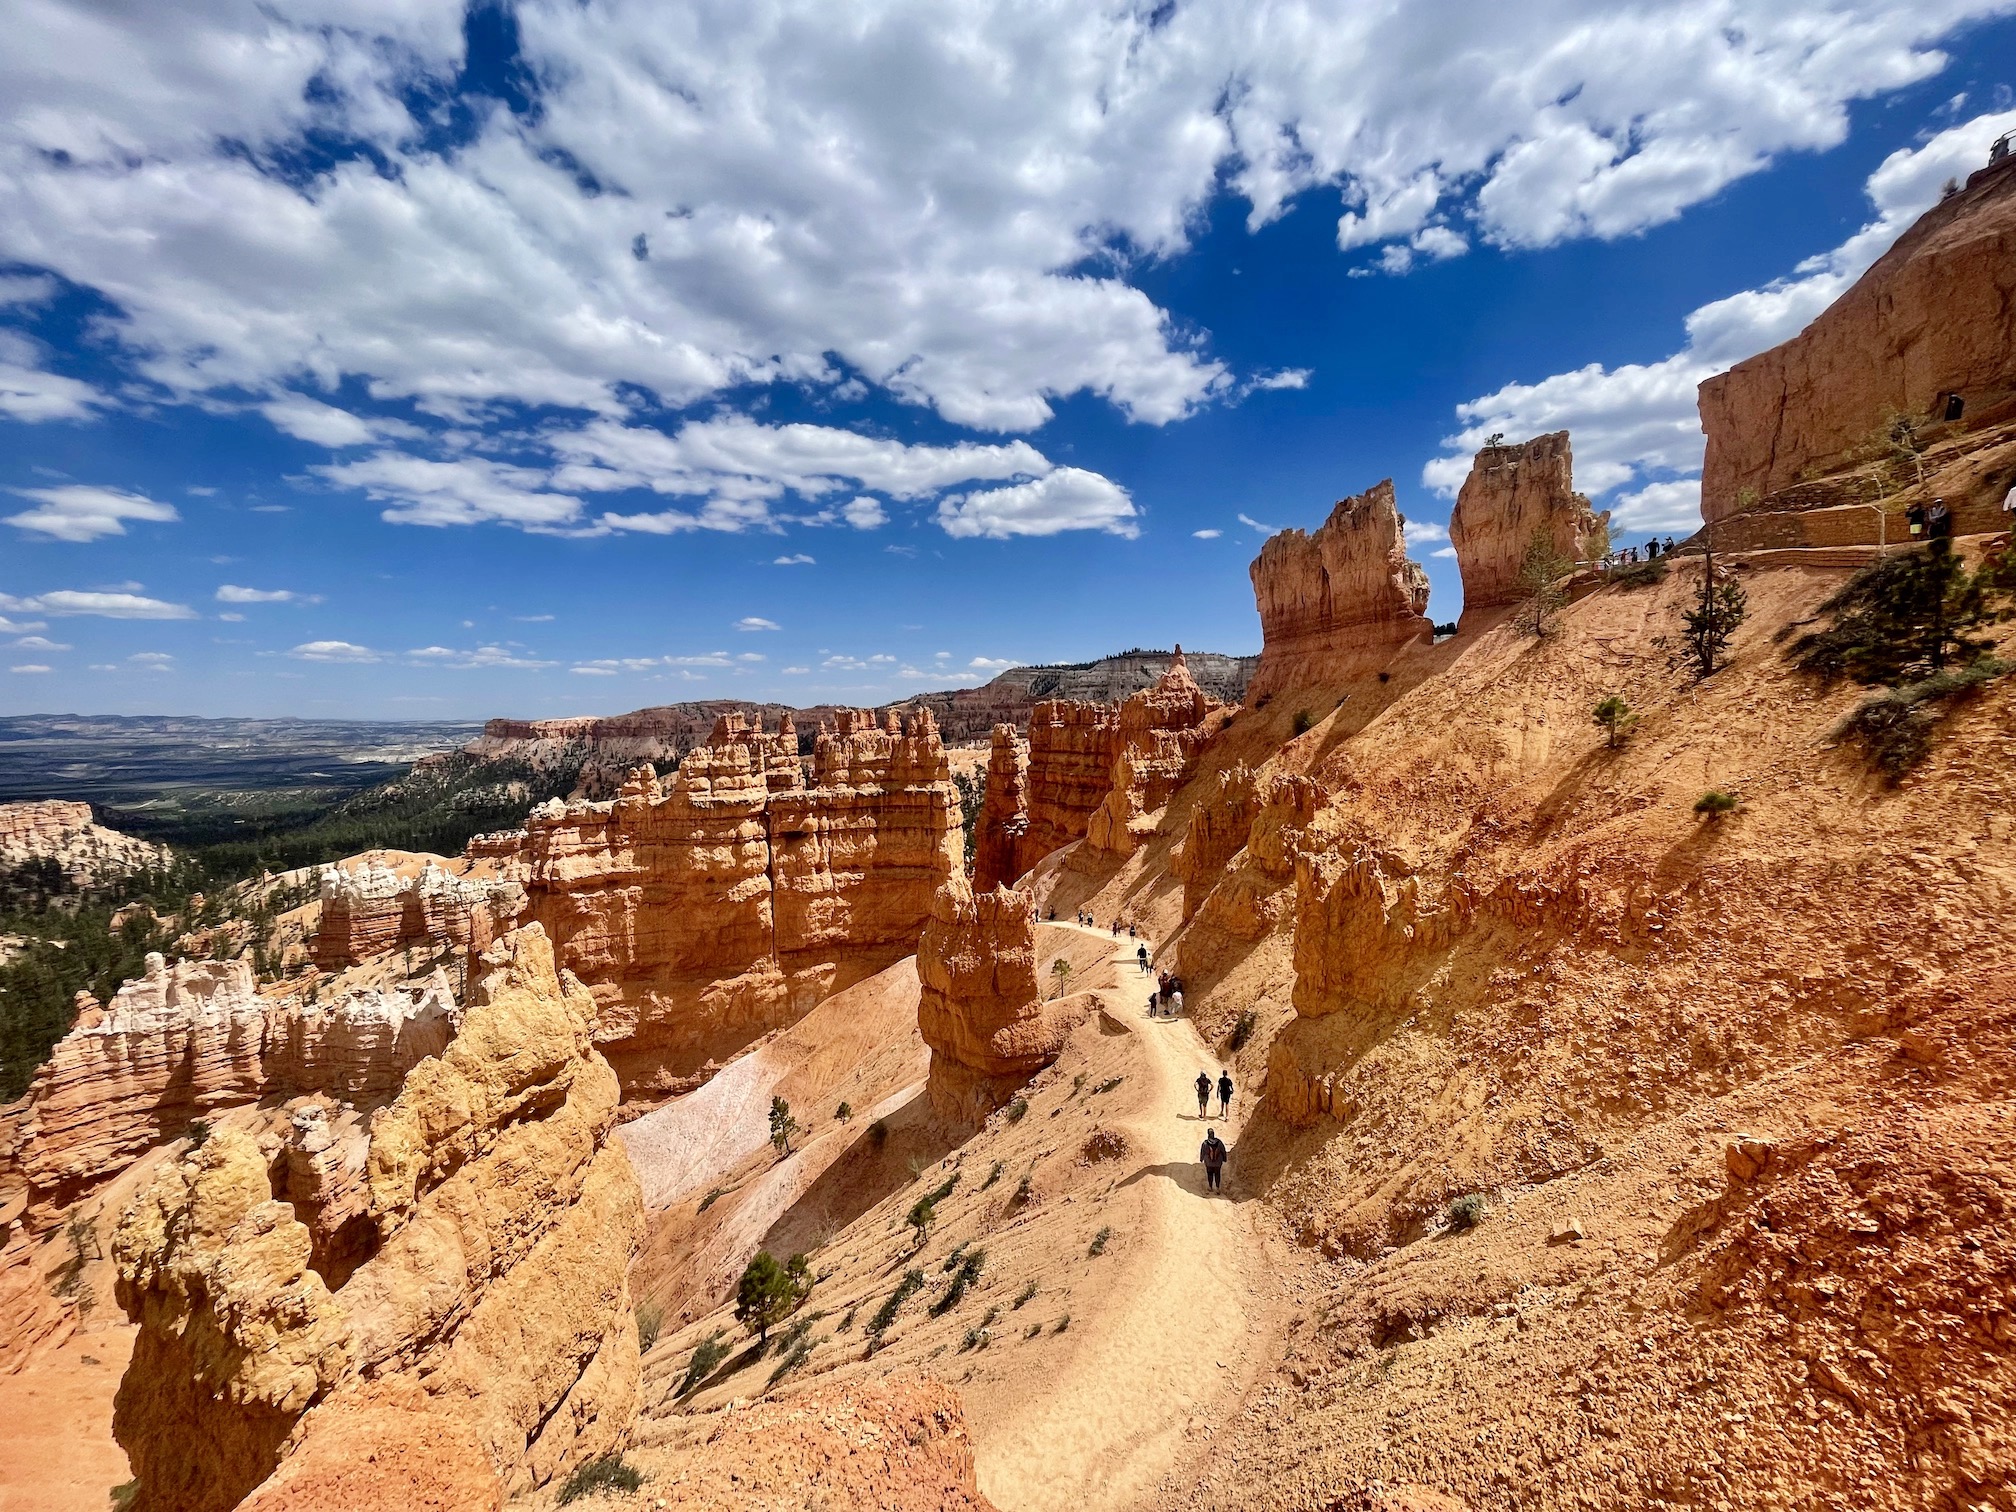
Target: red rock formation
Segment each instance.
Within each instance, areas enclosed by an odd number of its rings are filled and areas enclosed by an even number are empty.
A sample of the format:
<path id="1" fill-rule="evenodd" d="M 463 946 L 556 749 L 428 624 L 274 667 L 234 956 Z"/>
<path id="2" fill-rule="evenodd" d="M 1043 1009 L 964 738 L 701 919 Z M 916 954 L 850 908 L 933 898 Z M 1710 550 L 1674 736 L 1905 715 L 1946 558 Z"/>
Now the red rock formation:
<path id="1" fill-rule="evenodd" d="M 1028 828 L 1017 847 L 1017 863 L 1024 871 L 1049 854 L 1083 837 L 1111 788 L 1114 765 L 1120 753 L 1121 735 L 1117 709 L 1083 702 L 1049 700 L 1036 705 L 1030 723 L 1028 769 Z"/>
<path id="2" fill-rule="evenodd" d="M 319 1007 L 262 998 L 247 962 L 181 962 L 170 969 L 159 955 L 150 955 L 145 976 L 126 983 L 105 1008 L 85 998 L 76 1025 L 56 1046 L 29 1089 L 15 1156 L 28 1190 L 30 1225 L 45 1227 L 60 1209 L 155 1146 L 180 1136 L 194 1119 L 276 1095 L 327 1092 L 362 1102 L 391 1095 L 409 1068 L 446 1045 L 455 1011 L 445 980 L 438 976 L 423 990 L 358 993 Z"/>
<path id="3" fill-rule="evenodd" d="M 1561 431 L 1538 436 L 1520 445 L 1488 446 L 1477 452 L 1470 475 L 1461 488 L 1449 528 L 1462 577 L 1465 613 L 1517 602 L 1528 595 L 1520 580 L 1523 564 L 1537 537 L 1558 557 L 1574 562 L 1600 555 L 1599 544 L 1607 538 L 1608 513 L 1594 514 L 1586 497 L 1574 492 L 1569 432 Z"/>
<path id="4" fill-rule="evenodd" d="M 506 1490 L 538 1485 L 619 1442 L 637 1403 L 637 1339 L 625 1276 L 642 1228 L 638 1185 L 619 1144 L 609 1141 L 619 1099 L 615 1075 L 592 1047 L 595 1007 L 580 983 L 556 974 L 550 945 L 535 927 L 499 943 L 453 1042 L 409 1071 L 398 1097 L 372 1120 L 367 1141 L 332 1138 L 325 1105 L 304 1108 L 277 1159 L 239 1128 L 221 1128 L 180 1162 L 163 1168 L 123 1219 L 113 1245 L 120 1303 L 141 1329 L 116 1404 L 114 1427 L 140 1481 L 136 1509 L 223 1512 L 289 1461 L 270 1507 L 314 1505 L 277 1496 L 290 1485 L 345 1485 L 340 1469 L 365 1441 L 392 1461 L 422 1453 L 440 1463 L 485 1463 Z M 339 1202 L 341 1222 L 324 1222 L 320 1204 Z"/>
<path id="5" fill-rule="evenodd" d="M 57 800 L 0 804 L 0 866 L 15 866 L 32 861 L 56 860 L 71 881 L 85 885 L 112 876 L 163 866 L 169 859 L 168 850 L 93 823 L 90 804 Z"/>
<path id="6" fill-rule="evenodd" d="M 1002 885 L 1012 885 L 1029 869 L 1023 858 L 1023 842 L 1029 828 L 1027 778 L 1028 754 L 1014 724 L 1005 723 L 994 726 L 981 811 L 975 823 L 973 885 L 982 894 Z"/>
<path id="7" fill-rule="evenodd" d="M 1257 942 L 1271 932 L 1288 912 L 1305 834 L 1328 796 L 1318 781 L 1301 775 L 1278 774 L 1249 793 L 1243 790 L 1233 770 L 1215 802 L 1207 799 L 1193 815 L 1190 839 L 1202 843 L 1194 863 L 1187 854 L 1180 865 L 1185 882 L 1185 916 L 1238 939 Z M 1211 860 L 1236 838 L 1241 842 L 1219 860 Z"/>
<path id="8" fill-rule="evenodd" d="M 933 1052 L 927 1086 L 934 1107 L 945 1115 L 976 1123 L 1010 1100 L 1029 1078 L 1056 1059 L 1066 1034 L 1090 1011 L 1091 994 L 1044 1003 L 1036 977 L 1036 912 L 1032 895 L 1004 887 L 977 897 L 962 877 L 953 877 L 934 896 L 932 915 L 918 946 L 918 970 L 922 988 L 918 1011 L 920 1033 Z"/>
<path id="9" fill-rule="evenodd" d="M 1432 637 L 1432 625 L 1425 615 L 1429 587 L 1425 571 L 1408 559 L 1391 481 L 1387 479 L 1361 495 L 1341 500 L 1318 531 L 1286 530 L 1268 539 L 1250 570 L 1262 625 L 1263 645 L 1260 666 L 1248 690 L 1248 702 L 1292 688 L 1333 684 L 1374 671 L 1404 645 Z"/>
<path id="10" fill-rule="evenodd" d="M 480 955 L 514 920 L 524 907 L 524 890 L 518 882 L 491 874 L 471 856 L 444 866 L 438 857 L 423 857 L 417 872 L 411 865 L 393 866 L 375 853 L 325 868 L 319 878 L 321 908 L 310 956 L 318 968 L 333 973 L 383 954 L 412 947 L 450 946 Z M 484 863 L 506 853 L 494 837 L 478 837 L 486 841 Z"/>
<path id="11" fill-rule="evenodd" d="M 908 733 L 883 727 L 866 711 L 841 711 L 817 739 L 808 787 L 790 723 L 767 735 L 733 715 L 664 782 L 642 767 L 610 803 L 547 804 L 527 818 L 528 911 L 553 937 L 568 968 L 590 982 L 604 1013 L 600 1037 L 628 1086 L 676 1090 L 762 1033 L 789 1023 L 831 992 L 911 953 L 938 885 L 958 867 L 959 805 L 941 740 L 928 714 L 915 717 Z"/>
<path id="12" fill-rule="evenodd" d="M 1124 857 L 1155 829 L 1156 817 L 1192 773 L 1211 733 L 1204 727 L 1207 715 L 1219 706 L 1191 678 L 1179 644 L 1169 671 L 1155 687 L 1130 696 L 1120 709 L 1121 748 L 1112 773 L 1110 791 L 1087 825 L 1087 846 L 1092 850 Z"/>
<path id="13" fill-rule="evenodd" d="M 1938 420 L 1947 394 L 1963 396 L 1967 423 L 1988 410 L 2009 417 L 2006 402 L 2016 385 L 2016 157 L 1972 174 L 1964 190 L 1928 210 L 1856 283 L 1799 335 L 1702 383 L 1698 397 L 1706 444 L 1702 486 L 1703 517 L 1712 523 L 1743 510 L 1747 496 L 1763 501 L 1808 476 L 1848 460 L 1896 415 Z"/>
<path id="14" fill-rule="evenodd" d="M 1174 860 L 1173 871 L 1184 886 L 1182 918 L 1186 922 L 1195 915 L 1210 891 L 1223 879 L 1225 866 L 1245 846 L 1260 804 L 1253 771 L 1241 761 L 1218 773 L 1213 783 L 1193 809 L 1182 849 Z"/>

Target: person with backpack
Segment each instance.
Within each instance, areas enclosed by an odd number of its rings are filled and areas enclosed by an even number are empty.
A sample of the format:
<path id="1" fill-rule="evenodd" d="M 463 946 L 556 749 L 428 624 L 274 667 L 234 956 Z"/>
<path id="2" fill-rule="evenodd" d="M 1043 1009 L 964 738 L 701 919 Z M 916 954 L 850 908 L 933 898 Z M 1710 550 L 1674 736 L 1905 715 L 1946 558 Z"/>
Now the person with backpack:
<path id="1" fill-rule="evenodd" d="M 1195 1085 L 1198 1097 L 1200 1119 L 1208 1115 L 1208 1107 L 1212 1084 L 1207 1072 L 1200 1070 Z"/>
<path id="2" fill-rule="evenodd" d="M 1221 1109 L 1221 1117 L 1229 1116 L 1229 1107 L 1234 1091 L 1234 1086 L 1228 1070 L 1222 1071 L 1217 1086 Z"/>
<path id="3" fill-rule="evenodd" d="M 1156 993 L 1151 991 L 1148 996 L 1147 1004 L 1148 1016 L 1153 1021 L 1157 1016 L 1158 997 Z"/>
<path id="4" fill-rule="evenodd" d="M 1142 944 L 1137 947 L 1136 957 L 1141 971 L 1145 974 L 1149 972 L 1149 954 L 1146 945 Z"/>
<path id="5" fill-rule="evenodd" d="M 1213 1129 L 1207 1131 L 1207 1136 L 1200 1150 L 1200 1158 L 1206 1172 L 1208 1190 L 1215 1191 L 1220 1190 L 1222 1168 L 1229 1159 L 1229 1151 Z"/>

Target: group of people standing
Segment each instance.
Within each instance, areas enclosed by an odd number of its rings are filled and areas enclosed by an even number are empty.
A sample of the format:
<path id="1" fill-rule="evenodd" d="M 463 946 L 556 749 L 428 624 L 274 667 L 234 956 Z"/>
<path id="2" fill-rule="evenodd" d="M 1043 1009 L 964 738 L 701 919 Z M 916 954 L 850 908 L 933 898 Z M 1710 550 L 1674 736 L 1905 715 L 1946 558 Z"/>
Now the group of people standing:
<path id="1" fill-rule="evenodd" d="M 1667 536 L 1663 545 L 1657 537 L 1651 538 L 1642 548 L 1634 546 L 1611 551 L 1604 556 L 1600 565 L 1606 572 L 1616 567 L 1626 567 L 1655 560 L 1664 555 L 1671 555 L 1675 548 L 1674 538 Z"/>

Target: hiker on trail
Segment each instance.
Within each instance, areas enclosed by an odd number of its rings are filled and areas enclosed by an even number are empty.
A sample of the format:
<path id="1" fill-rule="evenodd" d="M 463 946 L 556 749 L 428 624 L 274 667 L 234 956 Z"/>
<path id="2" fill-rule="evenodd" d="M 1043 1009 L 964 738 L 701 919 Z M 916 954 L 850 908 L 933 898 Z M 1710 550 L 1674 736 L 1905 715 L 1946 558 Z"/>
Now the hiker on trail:
<path id="1" fill-rule="evenodd" d="M 1130 921 L 1127 926 L 1128 937 L 1131 939 L 1136 937 L 1135 925 Z"/>
<path id="2" fill-rule="evenodd" d="M 1646 548 L 1648 555 L 1648 559 L 1655 559 L 1659 556 L 1660 546 L 1657 538 L 1653 538 L 1647 544 Z"/>
<path id="3" fill-rule="evenodd" d="M 1199 1117 L 1202 1118 L 1208 1115 L 1208 1107 L 1211 1090 L 1211 1082 L 1207 1071 L 1200 1071 L 1195 1083 L 1199 1105 Z"/>
<path id="4" fill-rule="evenodd" d="M 1921 502 L 1914 502 L 1905 510 L 1909 536 L 1914 540 L 1922 538 L 1925 532 L 1927 513 L 1925 505 Z"/>
<path id="5" fill-rule="evenodd" d="M 1665 554 L 1671 555 L 1675 548 L 1675 543 L 1674 538 L 1669 535 L 1665 538 L 1664 547 Z"/>
<path id="6" fill-rule="evenodd" d="M 1147 1006 L 1148 1010 L 1148 1016 L 1151 1020 L 1157 1018 L 1157 1007 L 1158 1001 L 1156 992 L 1151 991 L 1148 996 Z"/>
<path id="7" fill-rule="evenodd" d="M 1117 919 L 1113 922 L 1112 929 L 1112 936 L 1117 939 L 1120 931 L 1120 924 Z"/>
<path id="8" fill-rule="evenodd" d="M 1934 498 L 1925 513 L 1927 535 L 1935 545 L 1935 550 L 1947 550 L 1952 534 L 1952 518 L 1950 510 L 1943 498 Z"/>
<path id="9" fill-rule="evenodd" d="M 1222 1117 L 1229 1116 L 1229 1107 L 1234 1091 L 1234 1086 L 1228 1070 L 1222 1072 L 1217 1085 Z"/>
<path id="10" fill-rule="evenodd" d="M 1147 946 L 1143 944 L 1137 948 L 1137 961 L 1141 971 L 1145 974 L 1150 970 Z"/>
<path id="11" fill-rule="evenodd" d="M 2002 513 L 2013 521 L 2016 521 L 2016 479 L 2012 479 L 2012 483 L 2001 504 Z"/>
<path id="12" fill-rule="evenodd" d="M 1229 1151 L 1214 1130 L 1207 1130 L 1207 1136 L 1200 1150 L 1200 1159 L 1205 1168 L 1209 1190 L 1220 1190 L 1221 1170 L 1229 1158 Z"/>
<path id="13" fill-rule="evenodd" d="M 1179 987 L 1170 987 L 1169 992 L 1169 1018 L 1183 1018 L 1183 989 Z"/>

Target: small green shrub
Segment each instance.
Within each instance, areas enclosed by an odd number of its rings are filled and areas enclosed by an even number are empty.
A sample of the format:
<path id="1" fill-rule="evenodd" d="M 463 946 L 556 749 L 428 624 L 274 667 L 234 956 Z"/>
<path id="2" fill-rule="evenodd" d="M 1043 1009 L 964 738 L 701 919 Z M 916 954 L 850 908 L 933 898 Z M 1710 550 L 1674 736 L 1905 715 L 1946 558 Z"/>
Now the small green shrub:
<path id="1" fill-rule="evenodd" d="M 1032 1300 L 1038 1293 L 1038 1283 L 1032 1278 L 1013 1301 L 1012 1306 L 1018 1310 Z"/>
<path id="2" fill-rule="evenodd" d="M 957 1269 L 970 1245 L 970 1241 L 956 1246 L 948 1255 L 941 1266 L 942 1273 L 949 1275 Z"/>
<path id="3" fill-rule="evenodd" d="M 967 1330 L 963 1338 L 961 1348 L 962 1352 L 983 1349 L 991 1342 L 991 1334 L 985 1326 L 975 1326 Z"/>
<path id="4" fill-rule="evenodd" d="M 1005 1163 L 997 1159 L 993 1164 L 987 1177 L 983 1182 L 979 1190 L 984 1191 L 988 1189 L 997 1182 L 1003 1172 Z"/>
<path id="5" fill-rule="evenodd" d="M 128 1512 L 139 1494 L 140 1483 L 137 1477 L 110 1489 L 109 1493 L 112 1512 Z"/>
<path id="6" fill-rule="evenodd" d="M 1740 800 L 1737 796 L 1724 790 L 1714 789 L 1703 794 L 1694 804 L 1694 812 L 1711 821 L 1718 820 L 1724 815 L 1738 807 Z"/>
<path id="7" fill-rule="evenodd" d="M 1456 1197 L 1449 1202 L 1445 1214 L 1446 1225 L 1453 1232 L 1464 1232 L 1474 1227 L 1481 1219 L 1485 1210 L 1485 1200 L 1480 1194 L 1467 1194 Z"/>
<path id="8" fill-rule="evenodd" d="M 588 1462 L 580 1466 L 566 1479 L 556 1499 L 556 1506 L 566 1506 L 583 1497 L 614 1491 L 634 1492 L 642 1487 L 644 1476 L 618 1455 L 609 1455 Z"/>
<path id="9" fill-rule="evenodd" d="M 1071 1322 L 1071 1315 L 1067 1313 L 1060 1316 L 1054 1327 L 1053 1333 L 1060 1334 L 1068 1330 Z"/>
<path id="10" fill-rule="evenodd" d="M 1315 720 L 1313 712 L 1307 709 L 1297 710 L 1291 721 L 1293 735 L 1298 737 L 1306 733 L 1313 727 Z"/>
<path id="11" fill-rule="evenodd" d="M 203 1147 L 211 1136 L 214 1127 L 208 1120 L 199 1118 L 192 1121 L 188 1127 L 187 1135 L 190 1150 L 194 1151 Z"/>
<path id="12" fill-rule="evenodd" d="M 701 1385 L 729 1355 L 731 1351 L 721 1330 L 715 1330 L 694 1349 L 678 1392 L 680 1398 L 689 1395 Z"/>
<path id="13" fill-rule="evenodd" d="M 1017 1207 L 1024 1206 L 1034 1200 L 1033 1170 L 1021 1178 L 1013 1195 L 1013 1202 Z"/>
<path id="14" fill-rule="evenodd" d="M 879 1343 L 882 1337 L 893 1323 L 905 1301 L 926 1285 L 925 1273 L 916 1267 L 907 1270 L 898 1285 L 884 1301 L 870 1320 L 866 1330 L 872 1346 Z"/>
<path id="15" fill-rule="evenodd" d="M 836 1333 L 845 1333 L 851 1331 L 858 1312 L 858 1305 L 850 1306 L 836 1327 Z"/>
<path id="16" fill-rule="evenodd" d="M 1634 590 L 1657 585 L 1664 582 L 1669 573 L 1669 565 L 1664 557 L 1648 559 L 1612 572 L 1608 581 L 1624 590 Z"/>
<path id="17" fill-rule="evenodd" d="M 726 1189 L 718 1186 L 709 1190 L 703 1197 L 696 1211 L 703 1213 L 726 1193 Z"/>
<path id="18" fill-rule="evenodd" d="M 640 1353 L 648 1354 L 656 1342 L 662 1329 L 663 1308 L 655 1301 L 647 1301 L 636 1306 L 635 1314 Z"/>
<path id="19" fill-rule="evenodd" d="M 1930 752 L 1933 735 L 1946 710 L 1943 706 L 2016 669 L 2016 665 L 1990 657 L 1980 657 L 1963 668 L 1942 671 L 1920 681 L 1874 695 L 1863 702 L 1835 728 L 1834 738 L 1853 741 L 1892 782 L 1922 762 Z"/>
<path id="20" fill-rule="evenodd" d="M 1007 1120 L 1010 1124 L 1019 1122 L 1027 1114 L 1029 1106 L 1026 1097 L 1018 1096 L 1007 1105 Z"/>
<path id="21" fill-rule="evenodd" d="M 1241 1050 L 1250 1042 L 1257 1027 L 1257 1014 L 1255 1010 L 1248 1009 L 1242 1011 L 1238 1016 L 1228 1038 L 1228 1049 L 1235 1054 Z"/>
<path id="22" fill-rule="evenodd" d="M 946 1291 L 931 1308 L 933 1316 L 941 1316 L 956 1308 L 973 1282 L 979 1278 L 984 1267 L 986 1251 L 982 1248 L 966 1252 Z"/>
<path id="23" fill-rule="evenodd" d="M 784 1354 L 767 1379 L 766 1387 L 773 1387 L 787 1375 L 795 1371 L 808 1362 L 816 1347 L 815 1342 L 808 1337 L 801 1337 L 793 1345 L 789 1352 Z"/>
<path id="24" fill-rule="evenodd" d="M 842 1101 L 836 1108 L 834 1117 L 837 1121 L 846 1122 L 852 1118 L 853 1112 L 850 1102 Z"/>
<path id="25" fill-rule="evenodd" d="M 1041 1335 L 1043 1326 L 1039 1321 L 1031 1324 L 1024 1334 L 1025 1339 L 1033 1340 Z"/>
<path id="26" fill-rule="evenodd" d="M 1088 1258 L 1097 1257 L 1104 1253 L 1112 1234 L 1110 1226 L 1101 1228 L 1095 1236 L 1087 1252 Z"/>

